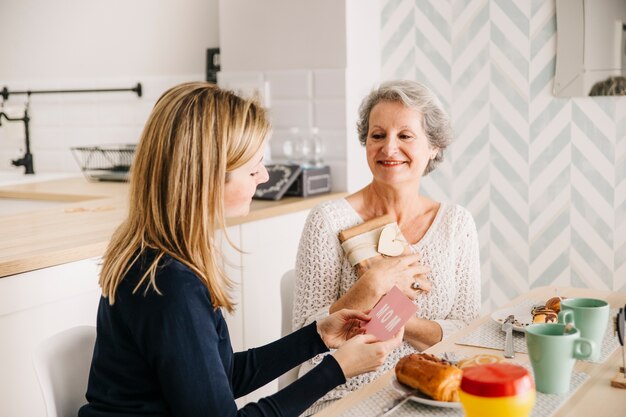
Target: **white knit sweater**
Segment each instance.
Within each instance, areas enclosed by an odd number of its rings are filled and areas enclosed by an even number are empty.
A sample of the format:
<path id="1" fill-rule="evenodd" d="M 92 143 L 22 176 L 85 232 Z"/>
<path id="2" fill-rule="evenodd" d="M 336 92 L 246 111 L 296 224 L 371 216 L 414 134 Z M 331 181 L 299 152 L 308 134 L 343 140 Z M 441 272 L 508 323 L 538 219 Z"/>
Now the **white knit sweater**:
<path id="1" fill-rule="evenodd" d="M 437 322 L 443 328 L 443 339 L 478 316 L 481 302 L 479 249 L 475 224 L 470 213 L 460 206 L 442 203 L 432 224 L 421 240 L 411 247 L 412 252 L 421 254 L 421 263 L 430 267 L 432 271 L 428 277 L 432 284 L 431 292 L 421 294 L 416 301 L 418 308 L 417 316 Z M 308 216 L 299 245 L 296 267 L 297 277 L 294 302 L 293 321 L 295 330 L 327 315 L 330 306 L 347 291 L 357 280 L 356 269 L 352 267 L 343 253 L 338 237 L 338 232 L 364 222 L 345 198 L 322 203 L 314 208 Z M 367 383 L 393 367 L 400 358 L 416 351 L 410 344 L 404 342 L 389 355 L 383 366 L 376 371 L 354 377 L 330 392 L 319 401 L 325 401 L 339 398 Z M 322 361 L 323 355 L 319 355 L 301 366 L 300 376 Z"/>

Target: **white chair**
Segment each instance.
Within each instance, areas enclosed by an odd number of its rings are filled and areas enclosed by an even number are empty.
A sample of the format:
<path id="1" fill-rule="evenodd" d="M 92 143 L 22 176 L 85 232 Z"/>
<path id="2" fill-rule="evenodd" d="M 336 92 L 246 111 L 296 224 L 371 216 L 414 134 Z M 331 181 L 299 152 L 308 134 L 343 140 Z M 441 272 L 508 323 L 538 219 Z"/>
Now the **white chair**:
<path id="1" fill-rule="evenodd" d="M 43 341 L 34 351 L 34 365 L 46 406 L 47 417 L 76 417 L 79 407 L 86 403 L 85 394 L 87 387 L 88 376 L 96 338 L 96 326 L 77 326 L 58 333 Z"/>
<path id="2" fill-rule="evenodd" d="M 281 279 L 280 287 L 281 295 L 281 307 L 282 311 L 281 326 L 281 335 L 285 336 L 293 331 L 292 323 L 293 307 L 293 301 L 296 275 L 295 270 L 290 270 L 285 273 Z M 297 379 L 299 366 L 278 377 L 278 388 L 281 389 L 290 384 Z"/>

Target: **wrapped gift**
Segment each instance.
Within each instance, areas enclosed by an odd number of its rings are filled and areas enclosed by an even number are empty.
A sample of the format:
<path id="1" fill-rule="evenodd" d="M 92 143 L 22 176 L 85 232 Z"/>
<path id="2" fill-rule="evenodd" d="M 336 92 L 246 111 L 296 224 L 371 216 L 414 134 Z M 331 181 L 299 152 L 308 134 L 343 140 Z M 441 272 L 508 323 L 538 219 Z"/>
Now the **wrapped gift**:
<path id="1" fill-rule="evenodd" d="M 382 255 L 389 256 L 397 256 L 405 253 L 408 249 L 409 244 L 402 234 L 398 225 L 393 216 L 389 215 L 380 216 L 338 233 L 342 248 L 352 266 L 360 265 L 360 267 L 365 268 L 369 265 L 369 259 Z"/>

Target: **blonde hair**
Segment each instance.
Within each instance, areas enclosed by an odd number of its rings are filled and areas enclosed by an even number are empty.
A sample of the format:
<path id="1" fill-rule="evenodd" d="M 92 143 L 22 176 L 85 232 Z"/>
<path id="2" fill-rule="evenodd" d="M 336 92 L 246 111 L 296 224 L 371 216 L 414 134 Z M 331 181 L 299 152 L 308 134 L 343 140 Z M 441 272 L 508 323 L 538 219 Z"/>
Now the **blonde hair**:
<path id="1" fill-rule="evenodd" d="M 100 280 L 103 296 L 108 298 L 111 305 L 115 303 L 115 293 L 120 283 L 133 265 L 148 248 L 157 254 L 135 288 L 134 293 L 149 279 L 146 289 L 152 287 L 159 292 L 155 282 L 158 265 L 164 255 L 168 255 L 189 267 L 208 288 L 214 308 L 223 307 L 232 312 L 234 305 L 229 293 L 233 285 L 223 271 L 223 258 L 215 236 L 217 230 L 226 228 L 223 204 L 224 188 L 229 172 L 245 164 L 258 152 L 271 128 L 265 110 L 254 101 L 241 98 L 233 93 L 204 82 L 192 82 L 179 85 L 165 92 L 155 105 L 142 133 L 131 171 L 129 215 L 115 232 L 105 253 Z"/>

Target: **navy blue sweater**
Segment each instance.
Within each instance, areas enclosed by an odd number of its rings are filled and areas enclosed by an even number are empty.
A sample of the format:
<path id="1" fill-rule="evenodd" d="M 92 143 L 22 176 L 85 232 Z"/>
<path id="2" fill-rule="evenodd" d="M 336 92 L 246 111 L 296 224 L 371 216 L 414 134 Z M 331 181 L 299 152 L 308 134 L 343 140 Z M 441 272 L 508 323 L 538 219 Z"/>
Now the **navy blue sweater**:
<path id="1" fill-rule="evenodd" d="M 327 356 L 322 363 L 297 381 L 275 394 L 238 409 L 234 400 L 260 387 L 313 356 L 328 350 L 317 333 L 314 323 L 270 344 L 243 352 L 233 353 L 226 323 L 220 310 L 212 307 L 209 291 L 188 267 L 166 256 L 157 273 L 156 282 L 162 296 L 150 288 L 144 296 L 145 285 L 133 295 L 132 291 L 145 270 L 137 263 L 119 285 L 113 307 L 104 297 L 100 301 L 97 320 L 97 336 L 86 395 L 89 403 L 80 409 L 78 417 L 131 416 L 297 416 L 331 389 L 346 381 L 341 369 L 332 356 Z"/>

